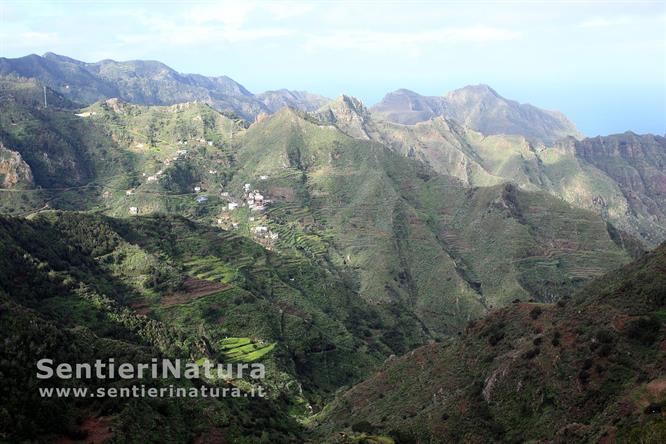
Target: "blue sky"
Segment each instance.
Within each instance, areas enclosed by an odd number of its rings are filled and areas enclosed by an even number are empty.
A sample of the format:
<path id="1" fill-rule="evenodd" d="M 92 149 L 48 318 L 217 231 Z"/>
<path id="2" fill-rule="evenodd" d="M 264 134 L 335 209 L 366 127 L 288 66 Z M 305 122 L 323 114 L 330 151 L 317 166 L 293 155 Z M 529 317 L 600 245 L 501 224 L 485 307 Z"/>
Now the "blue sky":
<path id="1" fill-rule="evenodd" d="M 587 136 L 627 131 L 666 133 L 666 1 L 420 1 L 319 1 L 315 2 L 221 1 L 166 2 L 152 1 L 29 1 L 0 0 L 0 56 L 11 57 L 51 51 L 86 61 L 141 59 L 161 60 L 181 72 L 194 72 L 209 75 L 228 75 L 254 92 L 278 88 L 303 89 L 333 97 L 343 92 L 356 96 L 370 106 L 389 91 L 404 87 L 425 95 L 437 95 L 468 84 L 487 83 L 505 97 L 551 109 L 558 109 L 568 115 Z"/>

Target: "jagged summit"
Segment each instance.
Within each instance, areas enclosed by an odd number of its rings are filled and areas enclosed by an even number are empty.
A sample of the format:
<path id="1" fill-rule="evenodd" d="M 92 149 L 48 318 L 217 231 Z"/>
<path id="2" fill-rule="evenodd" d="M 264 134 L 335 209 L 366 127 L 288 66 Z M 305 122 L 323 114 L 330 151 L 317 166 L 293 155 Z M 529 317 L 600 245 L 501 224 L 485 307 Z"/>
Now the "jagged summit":
<path id="1" fill-rule="evenodd" d="M 369 111 L 362 102 L 362 101 L 355 97 L 342 94 L 332 101 L 318 109 L 313 115 L 318 120 L 336 125 L 346 133 L 351 136 L 356 138 L 367 139 L 371 138 L 368 132 L 368 123 L 372 124 Z"/>
<path id="2" fill-rule="evenodd" d="M 344 94 L 342 94 L 335 99 L 334 103 L 358 114 L 367 114 L 368 110 L 367 109 L 361 100 L 355 97 Z"/>

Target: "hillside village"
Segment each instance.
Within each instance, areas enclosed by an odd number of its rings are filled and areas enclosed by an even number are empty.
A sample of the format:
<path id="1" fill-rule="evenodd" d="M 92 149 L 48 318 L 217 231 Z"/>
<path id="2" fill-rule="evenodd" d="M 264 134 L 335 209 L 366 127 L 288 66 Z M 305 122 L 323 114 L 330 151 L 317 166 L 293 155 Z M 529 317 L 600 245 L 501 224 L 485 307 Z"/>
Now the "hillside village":
<path id="1" fill-rule="evenodd" d="M 231 230 L 243 229 L 260 244 L 266 248 L 273 249 L 276 242 L 280 235 L 267 227 L 268 220 L 263 214 L 275 201 L 264 194 L 269 192 L 269 176 L 264 174 L 258 175 L 255 182 L 261 186 L 255 188 L 252 183 L 245 183 L 240 190 L 230 191 L 225 189 L 224 182 L 220 177 L 217 169 L 200 167 L 197 175 L 204 178 L 200 185 L 194 186 L 190 192 L 179 193 L 178 196 L 191 196 L 198 205 L 204 205 L 213 206 L 213 211 L 218 211 L 217 215 L 212 215 L 216 225 L 222 229 Z M 142 172 L 143 183 L 125 191 L 125 196 L 129 206 L 127 210 L 129 215 L 135 216 L 150 213 L 150 208 L 142 210 L 139 206 L 131 205 L 138 193 L 140 194 L 147 184 L 158 182 L 165 177 L 165 168 L 176 167 L 179 162 L 186 163 L 191 159 L 188 149 L 175 149 L 175 155 L 166 158 L 161 162 L 165 167 L 152 173 Z M 200 150 L 202 146 L 215 147 L 213 141 L 202 138 L 187 140 L 179 140 L 176 145 L 184 145 L 196 150 Z M 134 142 L 133 146 L 138 149 L 146 149 L 146 144 Z M 284 190 L 278 193 L 277 199 L 284 198 Z M 218 161 L 221 166 L 225 165 Z"/>

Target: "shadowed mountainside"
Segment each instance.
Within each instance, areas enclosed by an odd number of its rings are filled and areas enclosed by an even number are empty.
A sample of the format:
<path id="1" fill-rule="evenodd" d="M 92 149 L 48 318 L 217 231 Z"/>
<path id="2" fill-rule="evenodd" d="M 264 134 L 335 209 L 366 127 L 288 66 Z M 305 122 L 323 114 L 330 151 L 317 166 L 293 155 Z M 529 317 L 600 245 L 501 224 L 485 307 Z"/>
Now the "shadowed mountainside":
<path id="1" fill-rule="evenodd" d="M 400 357 L 389 360 L 375 375 L 342 394 L 316 420 L 317 431 L 331 442 L 353 442 L 372 435 L 392 435 L 399 442 L 623 442 L 660 443 L 666 438 L 666 422 L 663 411 L 666 404 L 665 331 L 663 323 L 666 318 L 666 246 L 662 246 L 635 262 L 597 280 L 555 305 L 519 303 L 497 311 L 482 320 L 470 324 L 462 337 L 422 347 Z"/>

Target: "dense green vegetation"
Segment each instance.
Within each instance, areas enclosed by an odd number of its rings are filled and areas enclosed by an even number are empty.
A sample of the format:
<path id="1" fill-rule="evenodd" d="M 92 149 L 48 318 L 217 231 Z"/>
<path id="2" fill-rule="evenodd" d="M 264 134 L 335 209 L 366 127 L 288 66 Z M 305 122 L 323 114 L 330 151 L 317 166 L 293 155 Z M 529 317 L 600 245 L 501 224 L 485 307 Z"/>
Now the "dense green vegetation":
<path id="1" fill-rule="evenodd" d="M 387 363 L 372 377 L 342 394 L 313 421 L 320 439 L 335 442 L 353 442 L 369 434 L 391 436 L 401 442 L 513 442 L 552 440 L 558 442 L 626 442 L 659 443 L 666 439 L 666 423 L 663 410 L 666 401 L 664 355 L 665 330 L 663 313 L 666 302 L 666 246 L 662 246 L 625 268 L 596 280 L 572 296 L 553 304 L 518 303 L 496 311 L 483 320 L 470 323 L 462 337 L 423 347 Z M 344 430 L 349 439 L 340 440 L 338 432 Z"/>
<path id="2" fill-rule="evenodd" d="M 47 410 L 50 400 L 38 401 L 30 389 L 36 385 L 32 378 L 33 360 L 71 340 L 72 344 L 55 355 L 66 362 L 86 361 L 98 347 L 94 344 L 112 343 L 105 353 L 133 362 L 141 362 L 151 356 L 188 357 L 193 360 L 205 357 L 222 362 L 264 362 L 269 372 L 264 383 L 278 411 L 282 402 L 299 406 L 305 398 L 316 406 L 337 388 L 358 379 L 392 352 L 393 343 L 383 343 L 383 329 L 361 341 L 376 318 L 373 308 L 354 296 L 344 277 L 310 264 L 304 258 L 290 263 L 288 257 L 277 256 L 248 241 L 177 217 L 138 218 L 124 221 L 71 213 L 44 213 L 30 220 L 1 218 L 0 225 L 2 311 L 9 335 L 3 345 L 3 375 L 16 375 L 16 384 L 8 384 L 6 400 L 15 399 L 6 407 L 2 430 L 7 430 L 6 439 L 74 432 L 76 425 L 57 421 L 34 427 L 41 417 L 29 415 L 26 409 L 34 403 Z M 216 258 L 224 275 L 211 275 L 201 279 L 187 274 L 203 258 Z M 19 348 L 46 327 L 55 338 L 48 349 L 41 343 L 24 350 Z M 61 410 L 70 419 L 102 407 L 82 403 L 80 407 Z M 121 403 L 104 411 L 121 417 L 128 406 Z M 236 425 L 227 424 L 223 427 L 227 436 L 236 436 Z M 178 415 L 189 415 L 198 407 L 191 405 Z M 26 318 L 25 325 L 17 322 L 17 312 Z M 195 433 L 196 429 L 173 431 L 179 433 Z M 225 401 L 215 409 L 229 409 Z M 271 424 L 263 424 L 272 434 Z M 8 427 L 15 420 L 20 426 Z"/>
<path id="3" fill-rule="evenodd" d="M 265 246 L 314 262 L 323 267 L 345 270 L 362 299 L 377 306 L 383 323 L 400 332 L 398 336 L 384 338 L 394 351 L 404 352 L 427 338 L 462 330 L 466 322 L 514 299 L 552 301 L 567 294 L 588 280 L 629 260 L 637 245 L 621 231 L 610 228 L 596 215 L 573 208 L 552 197 L 499 186 L 470 190 L 456 180 L 438 174 L 428 166 L 377 143 L 348 136 L 335 127 L 287 108 L 246 128 L 241 121 L 219 113 L 205 104 L 193 103 L 162 107 L 145 107 L 112 100 L 97 103 L 76 114 L 62 110 L 38 110 L 18 102 L 5 106 L 11 113 L 38 112 L 74 121 L 71 131 L 87 134 L 91 141 L 76 145 L 82 153 L 78 162 L 87 165 L 98 156 L 99 143 L 111 144 L 114 158 L 104 160 L 105 169 L 91 167 L 96 176 L 75 189 L 60 191 L 41 189 L 31 193 L 5 190 L 0 200 L 6 209 L 22 215 L 47 203 L 52 208 L 95 210 L 118 217 L 136 214 L 176 213 L 205 224 L 221 226 L 261 242 Z M 33 140 L 27 134 L 12 146 L 27 160 L 51 149 L 51 144 Z M 272 201 L 263 212 L 252 211 L 245 204 L 245 183 Z M 362 109 L 362 105 L 348 98 L 333 114 L 343 112 L 346 106 Z M 275 238 L 256 236 L 253 230 L 262 225 L 271 231 Z M 198 275 L 214 272 L 202 263 Z M 67 170 L 54 166 L 54 174 L 67 175 Z M 50 120 L 37 120 L 47 129 L 54 125 Z M 234 211 L 228 210 L 229 201 L 242 205 Z M 37 168 L 34 181 L 43 180 Z M 17 206 L 17 197 L 28 199 Z"/>
<path id="4" fill-rule="evenodd" d="M 571 137 L 556 140 L 551 138 L 549 143 L 536 141 L 520 132 L 471 130 L 466 120 L 453 120 L 440 116 L 411 125 L 405 125 L 383 120 L 383 112 L 370 112 L 356 99 L 343 96 L 319 110 L 316 115 L 319 119 L 333 124 L 352 137 L 375 140 L 406 156 L 428 164 L 439 173 L 456 177 L 468 186 L 491 186 L 510 181 L 524 190 L 540 190 L 561 198 L 574 206 L 592 210 L 618 227 L 654 247 L 666 239 L 666 219 L 663 213 L 663 190 L 666 174 L 666 162 L 664 158 L 666 139 L 660 136 L 646 135 L 641 136 L 631 133 L 577 140 Z"/>
<path id="5" fill-rule="evenodd" d="M 101 433 L 118 442 L 159 439 L 168 442 L 299 442 L 305 439 L 346 442 L 519 441 L 544 439 L 555 430 L 562 441 L 598 440 L 605 437 L 656 443 L 663 434 L 663 327 L 663 248 L 643 258 L 645 241 L 654 245 L 661 237 L 662 138 L 625 135 L 602 140 L 565 141 L 547 148 L 518 136 L 486 136 L 441 117 L 410 126 L 378 120 L 357 100 L 346 96 L 312 113 L 286 108 L 249 124 L 233 113 L 211 108 L 241 109 L 244 117 L 293 100 L 309 111 L 320 98 L 279 90 L 259 99 L 228 78 L 184 77 L 155 62 L 85 64 L 56 55 L 0 62 L 0 72 L 20 73 L 37 70 L 47 85 L 48 108 L 43 106 L 43 87 L 34 80 L 0 76 L 0 332 L 0 373 L 7 382 L 0 393 L 0 441 L 83 439 Z M 113 357 L 120 362 L 145 362 L 154 357 L 180 357 L 196 363 L 265 363 L 267 399 L 70 400 L 38 397 L 32 367 L 44 355 L 71 362 Z M 202 379 L 191 382 L 149 381 L 150 386 L 232 386 L 246 391 L 254 384 L 246 378 Z M 130 381 L 84 381 L 85 386 L 123 386 Z M 605 274 L 636 258 L 642 259 L 617 274 Z M 71 77 L 71 93 L 57 80 Z M 126 68 L 138 74 L 129 81 L 123 75 Z M 158 70 L 166 77 L 159 82 L 152 77 Z M 70 98 L 89 105 L 81 109 Z M 181 100 L 203 100 L 163 106 Z"/>
<path id="6" fill-rule="evenodd" d="M 273 386 L 280 371 L 275 364 L 268 364 L 270 375 L 266 382 L 272 393 L 270 399 L 248 398 L 191 399 L 171 398 L 74 400 L 65 398 L 40 398 L 37 388 L 45 386 L 121 387 L 141 383 L 154 387 L 190 383 L 176 380 L 121 381 L 117 380 L 59 380 L 39 381 L 35 379 L 35 362 L 45 356 L 60 362 L 77 363 L 112 358 L 119 362 L 147 362 L 156 357 L 192 359 L 215 354 L 201 325 L 166 323 L 156 317 L 139 315 L 128 306 L 127 302 L 154 298 L 158 293 L 175 291 L 183 275 L 168 262 L 151 260 L 155 255 L 129 245 L 103 218 L 64 214 L 48 214 L 30 221 L 7 218 L 0 219 L 0 248 L 3 253 L 0 266 L 0 326 L 3 332 L 0 372 L 3 376 L 0 416 L 0 440 L 10 442 L 29 440 L 49 440 L 61 437 L 83 439 L 96 430 L 90 423 L 102 421 L 113 428 L 113 436 L 117 441 L 152 440 L 156 434 L 165 442 L 183 442 L 198 436 L 205 437 L 220 431 L 235 442 L 257 442 L 260 438 L 268 442 L 295 440 L 300 428 L 287 415 L 288 405 L 282 399 L 279 386 Z M 216 384 L 210 381 L 192 381 L 196 384 Z"/>

